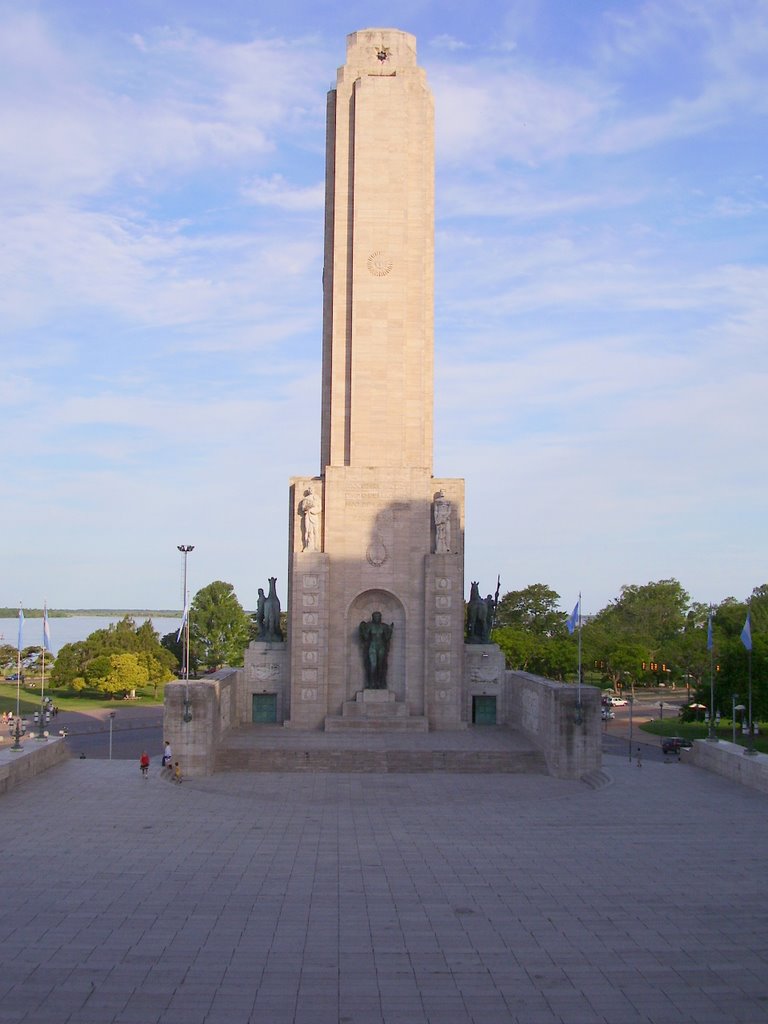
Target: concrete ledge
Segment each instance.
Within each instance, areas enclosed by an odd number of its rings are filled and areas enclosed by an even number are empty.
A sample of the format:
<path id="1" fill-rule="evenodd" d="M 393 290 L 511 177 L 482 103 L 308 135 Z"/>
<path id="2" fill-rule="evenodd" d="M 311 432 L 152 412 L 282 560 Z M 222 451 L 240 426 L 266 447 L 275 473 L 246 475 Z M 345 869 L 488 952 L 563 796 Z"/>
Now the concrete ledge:
<path id="1" fill-rule="evenodd" d="M 24 738 L 22 751 L 12 751 L 9 743 L 4 743 L 0 749 L 0 794 L 4 794 L 27 780 L 69 759 L 69 751 L 63 738 L 56 736 L 43 741 L 32 738 Z"/>
<path id="2" fill-rule="evenodd" d="M 600 771 L 602 764 L 602 747 L 600 705 L 600 691 L 592 686 L 581 686 L 581 721 L 577 723 L 577 687 L 572 684 L 563 684 L 529 673 L 507 670 L 505 676 L 509 721 L 541 749 L 546 761 L 549 774 L 556 778 L 578 780 Z"/>
<path id="3" fill-rule="evenodd" d="M 746 755 L 742 746 L 721 740 L 715 743 L 704 740 L 695 740 L 692 749 L 688 755 L 693 764 L 763 792 L 768 792 L 768 755 L 764 754 Z"/>

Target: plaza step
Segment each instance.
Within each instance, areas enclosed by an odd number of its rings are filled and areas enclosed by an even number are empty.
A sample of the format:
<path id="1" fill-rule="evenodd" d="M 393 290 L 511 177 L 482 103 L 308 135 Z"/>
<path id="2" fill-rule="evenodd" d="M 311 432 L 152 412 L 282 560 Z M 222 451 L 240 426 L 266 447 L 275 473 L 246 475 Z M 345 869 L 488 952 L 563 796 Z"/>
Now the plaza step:
<path id="1" fill-rule="evenodd" d="M 234 771 L 269 772 L 378 772 L 382 773 L 431 772 L 441 771 L 467 773 L 524 773 L 547 774 L 546 764 L 543 755 L 537 750 L 513 751 L 476 751 L 451 749 L 419 750 L 402 749 L 372 750 L 334 748 L 310 749 L 267 747 L 228 747 L 224 744 L 217 754 L 215 770 L 219 772 Z"/>

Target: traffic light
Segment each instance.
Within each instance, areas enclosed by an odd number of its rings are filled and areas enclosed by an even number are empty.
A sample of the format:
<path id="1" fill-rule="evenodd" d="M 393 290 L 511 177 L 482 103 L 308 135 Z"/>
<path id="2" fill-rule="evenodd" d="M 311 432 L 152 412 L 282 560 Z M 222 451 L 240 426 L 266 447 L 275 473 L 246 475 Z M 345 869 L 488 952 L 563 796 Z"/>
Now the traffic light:
<path id="1" fill-rule="evenodd" d="M 645 672 L 645 662 L 643 662 L 643 672 Z"/>

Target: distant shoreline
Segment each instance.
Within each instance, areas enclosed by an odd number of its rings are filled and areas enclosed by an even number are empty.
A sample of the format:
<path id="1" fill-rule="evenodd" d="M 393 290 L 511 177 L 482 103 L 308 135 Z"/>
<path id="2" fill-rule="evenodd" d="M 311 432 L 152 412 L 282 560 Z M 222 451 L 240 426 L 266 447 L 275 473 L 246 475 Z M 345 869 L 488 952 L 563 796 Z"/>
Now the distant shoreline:
<path id="1" fill-rule="evenodd" d="M 115 617 L 136 616 L 156 618 L 180 618 L 183 610 L 153 609 L 48 609 L 48 618 L 65 618 L 79 616 L 106 617 Z M 15 607 L 0 607 L 0 618 L 13 618 L 18 616 L 19 608 Z M 24 618 L 43 618 L 43 609 L 31 609 L 23 608 Z"/>

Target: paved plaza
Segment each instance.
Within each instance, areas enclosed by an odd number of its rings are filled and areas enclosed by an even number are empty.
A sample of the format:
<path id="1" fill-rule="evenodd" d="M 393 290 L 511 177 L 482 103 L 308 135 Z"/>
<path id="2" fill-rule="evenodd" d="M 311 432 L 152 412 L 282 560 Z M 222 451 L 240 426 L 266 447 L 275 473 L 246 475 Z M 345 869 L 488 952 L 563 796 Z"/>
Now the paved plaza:
<path id="1" fill-rule="evenodd" d="M 619 757 L 604 759 L 612 783 L 600 789 L 534 775 L 229 773 L 176 785 L 161 778 L 155 763 L 146 782 L 133 762 L 74 759 L 0 797 L 2 828 L 0 923 L 0 1021 L 29 1024 L 421 1024 L 593 1024 L 758 1022 L 768 1020 L 768 797 L 682 763 L 645 762 L 640 768 Z"/>

